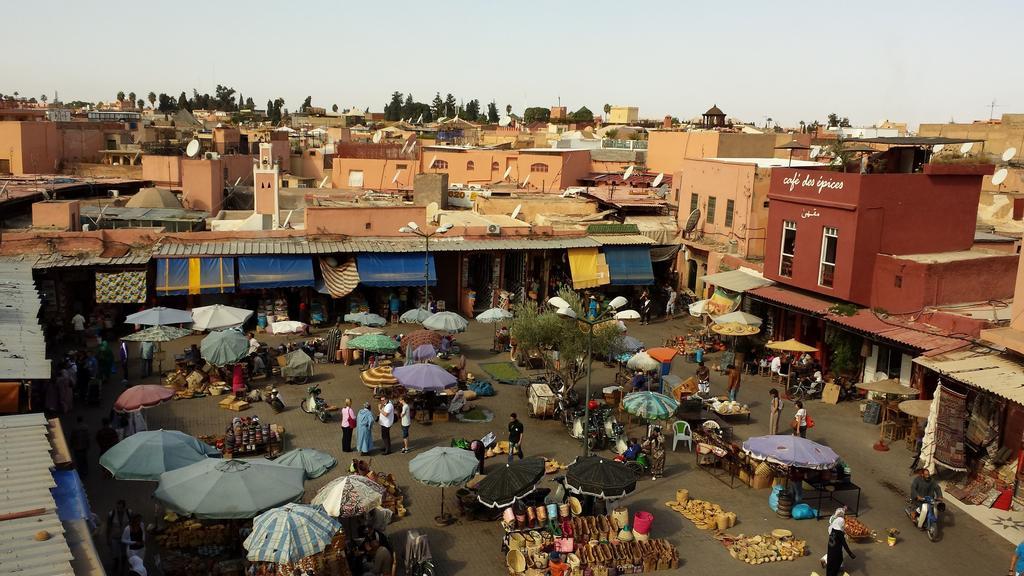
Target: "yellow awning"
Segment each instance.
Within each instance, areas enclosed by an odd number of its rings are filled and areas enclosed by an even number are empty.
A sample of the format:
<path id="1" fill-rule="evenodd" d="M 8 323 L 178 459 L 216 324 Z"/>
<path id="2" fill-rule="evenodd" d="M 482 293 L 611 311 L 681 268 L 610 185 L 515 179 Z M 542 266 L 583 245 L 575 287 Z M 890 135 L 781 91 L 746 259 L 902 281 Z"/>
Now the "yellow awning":
<path id="1" fill-rule="evenodd" d="M 610 283 L 610 276 L 607 265 L 602 254 L 599 253 L 597 248 L 570 248 L 568 254 L 574 289 L 592 288 Z"/>

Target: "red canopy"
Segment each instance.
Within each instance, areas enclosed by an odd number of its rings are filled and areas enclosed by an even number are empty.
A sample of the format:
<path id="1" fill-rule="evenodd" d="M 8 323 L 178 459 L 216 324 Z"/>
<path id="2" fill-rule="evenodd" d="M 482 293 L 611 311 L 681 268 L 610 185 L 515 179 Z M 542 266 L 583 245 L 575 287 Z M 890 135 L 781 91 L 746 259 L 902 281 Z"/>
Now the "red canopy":
<path id="1" fill-rule="evenodd" d="M 156 406 L 173 398 L 175 392 L 172 390 L 159 385 L 138 385 L 130 388 L 123 392 L 118 398 L 114 405 L 115 412 L 129 412 Z"/>

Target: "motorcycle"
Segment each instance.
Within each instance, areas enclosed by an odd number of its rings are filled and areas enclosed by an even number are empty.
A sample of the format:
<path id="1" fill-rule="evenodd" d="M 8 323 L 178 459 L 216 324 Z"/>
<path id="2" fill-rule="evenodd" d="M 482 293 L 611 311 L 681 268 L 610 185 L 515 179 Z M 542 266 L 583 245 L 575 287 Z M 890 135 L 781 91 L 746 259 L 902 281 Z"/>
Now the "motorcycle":
<path id="1" fill-rule="evenodd" d="M 267 402 L 275 413 L 280 413 L 285 410 L 285 406 L 279 395 L 277 388 L 272 389 L 265 399 L 265 402 Z"/>
<path id="2" fill-rule="evenodd" d="M 318 385 L 312 385 L 307 388 L 307 398 L 302 402 L 300 406 L 303 411 L 310 414 L 315 414 L 319 421 L 326 423 L 331 420 L 331 415 L 326 401 L 320 396 L 321 390 Z"/>
<path id="3" fill-rule="evenodd" d="M 932 497 L 925 497 L 921 504 L 919 514 L 925 514 L 926 516 L 923 528 L 926 532 L 929 540 L 935 543 L 939 538 L 941 519 L 941 515 L 945 510 L 945 503 L 940 500 L 933 499 Z M 904 510 L 907 515 L 917 526 L 917 521 L 914 517 L 915 511 L 915 507 L 912 501 L 909 506 Z"/>

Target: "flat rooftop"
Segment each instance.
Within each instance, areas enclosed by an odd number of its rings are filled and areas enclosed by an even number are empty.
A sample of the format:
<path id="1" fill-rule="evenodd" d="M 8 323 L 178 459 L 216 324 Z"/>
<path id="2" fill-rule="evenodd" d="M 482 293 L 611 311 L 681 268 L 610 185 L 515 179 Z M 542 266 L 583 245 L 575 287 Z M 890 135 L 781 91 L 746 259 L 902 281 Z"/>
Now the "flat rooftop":
<path id="1" fill-rule="evenodd" d="M 979 250 L 974 249 L 970 250 L 948 252 L 902 255 L 893 255 L 894 258 L 926 264 L 934 264 L 988 258 L 1006 256 L 1016 256 L 1007 252 Z"/>
<path id="2" fill-rule="evenodd" d="M 761 157 L 763 158 L 706 158 L 705 160 L 727 163 L 746 164 L 753 164 L 760 168 L 785 167 L 811 167 L 826 166 L 826 164 L 819 162 L 794 159 L 791 161 L 787 158 Z"/>

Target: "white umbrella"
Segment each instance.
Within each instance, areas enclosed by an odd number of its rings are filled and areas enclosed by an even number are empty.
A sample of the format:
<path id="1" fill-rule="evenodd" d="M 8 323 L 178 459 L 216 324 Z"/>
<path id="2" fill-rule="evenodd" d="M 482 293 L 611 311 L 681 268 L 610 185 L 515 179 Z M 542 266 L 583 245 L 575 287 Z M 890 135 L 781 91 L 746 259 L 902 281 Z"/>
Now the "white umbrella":
<path id="1" fill-rule="evenodd" d="M 229 328 L 239 328 L 253 316 L 254 311 L 218 304 L 209 306 L 194 308 L 192 312 L 193 330 L 215 330 Z"/>
<path id="2" fill-rule="evenodd" d="M 187 311 L 163 307 L 155 307 L 126 316 L 125 324 L 134 324 L 155 326 L 160 325 L 185 324 L 193 322 L 192 315 Z"/>
<path id="3" fill-rule="evenodd" d="M 431 316 L 431 313 L 427 310 L 423 308 L 416 308 L 403 313 L 399 318 L 399 322 L 402 323 L 421 324 L 426 319 Z"/>
<path id="4" fill-rule="evenodd" d="M 716 324 L 721 324 L 734 323 L 749 326 L 760 327 L 762 324 L 762 319 L 752 314 L 740 311 L 735 311 L 714 318 L 713 321 Z"/>
<path id="5" fill-rule="evenodd" d="M 424 320 L 422 324 L 426 328 L 433 330 L 448 332 L 460 332 L 466 329 L 468 325 L 468 321 L 464 318 L 452 312 L 445 311 L 436 313 Z"/>
<path id="6" fill-rule="evenodd" d="M 511 312 L 504 309 L 495 307 L 486 310 L 475 318 L 478 322 L 485 323 L 497 323 L 511 318 L 514 316 Z"/>
<path id="7" fill-rule="evenodd" d="M 689 312 L 691 316 L 698 317 L 702 316 L 706 311 L 706 307 L 710 299 L 703 299 L 692 303 L 688 307 Z"/>
<path id="8" fill-rule="evenodd" d="M 634 370 L 640 370 L 646 372 L 654 371 L 660 368 L 662 364 L 644 351 L 641 351 L 630 358 L 627 362 L 627 368 Z"/>

